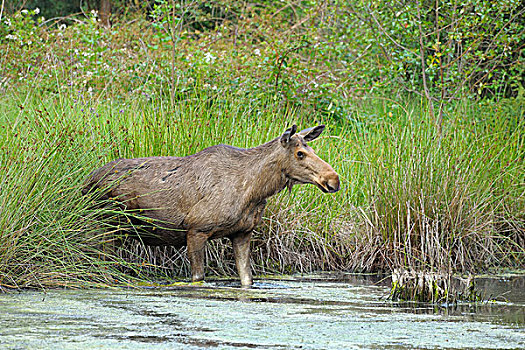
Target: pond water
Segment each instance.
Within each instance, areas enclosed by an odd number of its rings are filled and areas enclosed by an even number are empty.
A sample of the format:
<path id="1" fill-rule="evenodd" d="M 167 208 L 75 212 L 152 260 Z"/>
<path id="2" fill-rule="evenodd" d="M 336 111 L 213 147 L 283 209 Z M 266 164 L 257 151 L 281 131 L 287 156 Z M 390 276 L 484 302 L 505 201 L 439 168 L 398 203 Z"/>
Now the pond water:
<path id="1" fill-rule="evenodd" d="M 525 349 L 525 277 L 515 277 L 483 279 L 478 281 L 488 297 L 495 298 L 493 302 L 452 306 L 447 308 L 428 305 L 398 304 L 386 300 L 389 291 L 388 282 L 365 276 L 320 276 L 257 280 L 254 289 L 241 289 L 236 281 L 211 281 L 203 284 L 126 289 L 51 290 L 46 292 L 34 291 L 0 294 L 0 349 L 198 349 L 207 348 L 230 349 L 409 349 L 418 348 L 441 349 Z"/>

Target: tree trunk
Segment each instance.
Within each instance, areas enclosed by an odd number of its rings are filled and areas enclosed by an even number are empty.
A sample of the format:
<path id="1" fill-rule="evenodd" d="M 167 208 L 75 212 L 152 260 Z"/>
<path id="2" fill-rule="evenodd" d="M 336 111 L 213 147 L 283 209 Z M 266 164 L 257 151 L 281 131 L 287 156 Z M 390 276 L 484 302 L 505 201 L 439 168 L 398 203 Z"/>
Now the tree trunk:
<path id="1" fill-rule="evenodd" d="M 101 25 L 107 28 L 111 27 L 110 19 L 111 11 L 111 0 L 100 0 L 99 14 L 100 22 Z"/>

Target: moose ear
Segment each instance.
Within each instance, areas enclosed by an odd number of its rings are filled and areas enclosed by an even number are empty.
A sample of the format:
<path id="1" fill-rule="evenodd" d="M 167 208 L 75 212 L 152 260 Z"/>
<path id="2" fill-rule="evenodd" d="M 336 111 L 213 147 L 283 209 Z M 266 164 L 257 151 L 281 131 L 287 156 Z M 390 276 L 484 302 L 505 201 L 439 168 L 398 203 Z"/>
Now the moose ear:
<path id="1" fill-rule="evenodd" d="M 317 138 L 322 133 L 325 128 L 325 125 L 320 125 L 318 126 L 313 127 L 300 131 L 299 133 L 304 139 L 307 142 L 311 141 Z"/>
<path id="2" fill-rule="evenodd" d="M 291 138 L 296 132 L 297 130 L 297 126 L 294 124 L 291 128 L 287 129 L 283 134 L 280 139 L 282 145 L 285 146 L 287 145 Z"/>

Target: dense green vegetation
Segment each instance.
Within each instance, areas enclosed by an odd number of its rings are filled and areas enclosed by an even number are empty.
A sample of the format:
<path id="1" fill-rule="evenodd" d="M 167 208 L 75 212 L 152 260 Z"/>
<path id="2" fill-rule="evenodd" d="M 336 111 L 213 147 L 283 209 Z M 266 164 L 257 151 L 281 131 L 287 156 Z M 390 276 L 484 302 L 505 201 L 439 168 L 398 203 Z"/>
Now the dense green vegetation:
<path id="1" fill-rule="evenodd" d="M 260 273 L 342 269 L 350 271 L 388 271 L 397 267 L 477 273 L 492 268 L 525 268 L 525 99 L 522 85 L 524 29 L 519 2 L 508 2 L 495 14 L 492 2 L 446 6 L 436 12 L 431 3 L 393 9 L 393 2 L 350 2 L 336 6 L 326 1 L 249 3 L 223 0 L 209 3 L 155 1 L 142 8 L 116 1 L 111 29 L 99 25 L 97 12 L 45 20 L 37 8 L 5 10 L 0 21 L 0 240 L 0 286 L 29 286 L 130 283 L 136 278 L 185 276 L 189 269 L 183 253 L 169 248 L 150 248 L 126 237 L 126 229 L 132 229 L 113 207 L 95 207 L 94 199 L 81 196 L 82 183 L 93 169 L 117 157 L 161 155 L 187 155 L 219 142 L 248 148 L 278 137 L 292 122 L 303 128 L 323 122 L 329 130 L 311 146 L 340 173 L 344 190 L 327 196 L 312 186 L 296 186 L 290 194 L 284 192 L 273 198 L 252 243 L 254 268 Z M 212 242 L 207 253 L 209 273 L 233 274 L 232 251 L 226 242 Z M 109 248 L 116 235 L 125 243 L 115 251 Z"/>

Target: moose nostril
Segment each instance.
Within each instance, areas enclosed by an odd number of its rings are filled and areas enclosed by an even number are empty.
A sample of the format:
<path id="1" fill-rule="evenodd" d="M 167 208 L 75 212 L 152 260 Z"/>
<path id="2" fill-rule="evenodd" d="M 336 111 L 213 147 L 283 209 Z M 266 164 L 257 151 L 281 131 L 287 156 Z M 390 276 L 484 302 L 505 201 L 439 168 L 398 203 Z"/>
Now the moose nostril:
<path id="1" fill-rule="evenodd" d="M 329 180 L 325 182 L 325 186 L 331 193 L 336 192 L 340 189 L 340 187 L 338 179 L 337 180 L 331 181 Z"/>
<path id="2" fill-rule="evenodd" d="M 332 185 L 327 181 L 326 180 L 325 184 L 324 184 L 326 189 L 330 192 L 335 192 L 339 189 L 332 186 L 334 185 Z"/>

